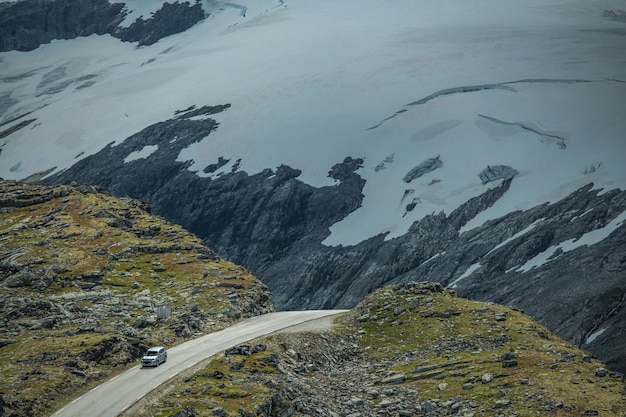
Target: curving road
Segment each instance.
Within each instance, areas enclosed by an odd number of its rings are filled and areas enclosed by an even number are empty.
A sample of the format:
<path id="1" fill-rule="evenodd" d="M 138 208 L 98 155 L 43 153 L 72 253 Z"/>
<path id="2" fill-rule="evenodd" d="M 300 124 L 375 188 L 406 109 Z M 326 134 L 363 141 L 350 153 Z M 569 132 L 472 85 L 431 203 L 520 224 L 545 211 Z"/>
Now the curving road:
<path id="1" fill-rule="evenodd" d="M 141 368 L 139 365 L 94 388 L 53 414 L 54 417 L 114 417 L 119 415 L 140 399 L 165 382 L 194 365 L 233 346 L 282 329 L 324 317 L 338 314 L 347 310 L 312 310 L 308 311 L 291 311 L 277 312 L 251 318 L 225 329 L 190 341 L 168 349 L 168 361 L 156 368 Z"/>

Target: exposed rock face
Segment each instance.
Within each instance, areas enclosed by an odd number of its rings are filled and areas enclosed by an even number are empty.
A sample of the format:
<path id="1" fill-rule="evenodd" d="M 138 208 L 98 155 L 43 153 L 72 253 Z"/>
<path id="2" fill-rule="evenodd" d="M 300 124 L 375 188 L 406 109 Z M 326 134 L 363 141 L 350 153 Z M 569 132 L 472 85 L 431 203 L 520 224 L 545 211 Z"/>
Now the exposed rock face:
<path id="1" fill-rule="evenodd" d="M 273 292 L 278 309 L 325 308 L 351 308 L 375 289 L 385 284 L 416 280 L 436 281 L 456 287 L 464 296 L 516 305 L 568 340 L 593 352 L 615 369 L 626 370 L 626 354 L 618 348 L 626 342 L 626 285 L 623 279 L 626 268 L 626 224 L 611 224 L 626 208 L 626 192 L 617 190 L 601 193 L 590 185 L 557 202 L 510 214 L 472 230 L 461 232 L 463 226 L 506 194 L 515 170 L 498 166 L 500 183 L 448 214 L 432 214 L 414 223 L 406 235 L 386 241 L 382 234 L 354 246 L 329 248 L 321 243 L 329 234 L 329 227 L 360 206 L 364 181 L 354 172 L 361 163 L 356 154 L 331 168 L 329 175 L 339 181 L 335 186 L 316 188 L 298 181 L 299 170 L 286 166 L 252 175 L 236 170 L 214 178 L 202 178 L 188 171 L 189 164 L 175 160 L 180 150 L 204 138 L 217 124 L 211 120 L 191 120 L 187 114 L 150 127 L 114 147 L 109 146 L 47 181 L 56 183 L 76 181 L 101 185 L 118 195 L 129 195 L 149 202 L 155 212 L 190 229 L 221 255 L 248 268 L 265 282 Z M 159 149 L 145 159 L 124 163 L 125 157 L 149 144 Z M 570 250 L 580 238 L 600 234 L 607 229 L 607 236 L 598 242 Z M 225 162 L 216 154 L 214 162 L 204 172 L 213 172 Z M 228 108 L 205 108 L 207 114 Z"/>
<path id="2" fill-rule="evenodd" d="M 138 41 L 139 45 L 149 45 L 166 36 L 186 30 L 204 18 L 205 14 L 200 4 L 181 3 L 177 1 L 172 4 L 166 3 L 148 19 L 138 19 L 128 28 L 118 26 L 124 19 L 124 2 L 110 4 L 108 0 L 22 0 L 16 2 L 0 3 L 0 51 L 18 50 L 25 51 L 36 49 L 39 45 L 47 43 L 54 39 L 70 39 L 82 36 L 110 34 L 124 41 Z"/>
<path id="3" fill-rule="evenodd" d="M 403 178 L 404 181 L 408 183 L 422 176 L 427 173 L 431 172 L 443 166 L 443 162 L 438 155 L 437 157 L 428 159 L 424 161 L 417 166 L 410 170 Z"/>
<path id="4" fill-rule="evenodd" d="M 125 4 L 121 3 L 110 4 L 107 0 L 23 0 L 15 2 L 0 4 L 0 51 L 18 50 L 25 51 L 36 49 L 41 44 L 48 43 L 54 39 L 70 39 L 80 36 L 110 33 L 120 24 L 123 19 L 122 10 Z"/>
<path id="5" fill-rule="evenodd" d="M 483 184 L 489 183 L 500 179 L 504 180 L 508 180 L 513 178 L 519 174 L 519 172 L 511 167 L 509 166 L 497 165 L 495 166 L 487 166 L 484 170 L 480 172 L 479 177 Z"/>
<path id="6" fill-rule="evenodd" d="M 196 24 L 204 18 L 205 14 L 200 4 L 197 3 L 192 6 L 189 2 L 179 3 L 178 1 L 172 4 L 166 3 L 148 19 L 139 18 L 127 28 L 117 28 L 112 34 L 123 41 L 138 42 L 139 45 L 150 45 L 155 43 L 161 38 L 184 31 Z"/>

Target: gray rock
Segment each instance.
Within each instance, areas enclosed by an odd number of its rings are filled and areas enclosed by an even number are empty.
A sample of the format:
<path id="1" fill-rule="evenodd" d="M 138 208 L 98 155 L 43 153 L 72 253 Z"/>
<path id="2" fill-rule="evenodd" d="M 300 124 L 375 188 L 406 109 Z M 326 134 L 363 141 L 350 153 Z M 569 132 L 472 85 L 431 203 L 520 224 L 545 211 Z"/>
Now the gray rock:
<path id="1" fill-rule="evenodd" d="M 403 181 L 409 183 L 413 180 L 418 178 L 443 166 L 443 162 L 441 161 L 439 156 L 428 159 L 412 169 L 403 177 Z"/>
<path id="2" fill-rule="evenodd" d="M 404 373 L 398 373 L 382 379 L 380 383 L 387 384 L 399 384 L 407 380 L 407 375 Z"/>
<path id="3" fill-rule="evenodd" d="M 184 324 L 179 326 L 175 329 L 175 331 L 176 335 L 181 338 L 187 338 L 192 337 L 193 333 L 189 327 L 188 325 Z"/>
<path id="4" fill-rule="evenodd" d="M 495 165 L 493 166 L 488 166 L 482 171 L 478 175 L 482 182 L 484 184 L 498 180 L 508 180 L 512 179 L 520 173 L 518 171 L 509 166 L 503 165 Z"/>
<path id="5" fill-rule="evenodd" d="M 138 317 L 137 318 L 133 324 L 133 327 L 140 329 L 144 328 L 148 326 L 148 320 L 146 317 L 142 316 Z"/>
<path id="6" fill-rule="evenodd" d="M 370 320 L 370 315 L 367 313 L 361 316 L 357 319 L 360 322 L 365 322 Z"/>
<path id="7" fill-rule="evenodd" d="M 506 313 L 496 313 L 495 316 L 495 320 L 501 322 L 501 321 L 505 321 L 507 320 L 507 316 Z"/>
<path id="8" fill-rule="evenodd" d="M 506 360 L 502 360 L 502 367 L 505 368 L 515 367 L 518 366 L 518 361 L 513 359 L 510 359 Z"/>
<path id="9" fill-rule="evenodd" d="M 511 401 L 507 399 L 502 399 L 504 400 L 496 400 L 494 403 L 493 408 L 496 409 L 502 409 L 508 407 L 511 403 Z"/>
<path id="10" fill-rule="evenodd" d="M 227 411 L 224 408 L 218 407 L 211 409 L 212 415 L 219 417 L 227 417 L 228 415 Z"/>
<path id="11" fill-rule="evenodd" d="M 364 404 L 364 400 L 359 397 L 352 397 L 347 403 L 348 405 L 356 407 L 362 406 Z"/>
<path id="12" fill-rule="evenodd" d="M 371 397 L 371 398 L 375 399 L 380 397 L 380 393 L 378 390 L 371 388 L 367 390 L 367 392 Z"/>
<path id="13" fill-rule="evenodd" d="M 169 416 L 170 417 L 194 417 L 198 415 L 198 410 L 191 406 L 187 406 L 181 410 Z"/>
<path id="14" fill-rule="evenodd" d="M 395 404 L 395 401 L 393 401 L 389 399 L 384 399 L 377 405 L 381 408 L 388 408 Z"/>
<path id="15" fill-rule="evenodd" d="M 431 412 L 435 410 L 436 410 L 437 406 L 434 402 L 430 401 L 424 401 L 421 406 L 423 411 L 427 413 Z"/>

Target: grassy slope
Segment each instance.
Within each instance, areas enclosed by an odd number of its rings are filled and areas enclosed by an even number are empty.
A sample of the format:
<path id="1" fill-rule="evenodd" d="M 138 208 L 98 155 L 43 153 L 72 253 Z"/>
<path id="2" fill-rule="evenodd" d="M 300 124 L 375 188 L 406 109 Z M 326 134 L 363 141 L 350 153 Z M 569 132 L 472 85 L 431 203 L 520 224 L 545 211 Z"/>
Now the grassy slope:
<path id="1" fill-rule="evenodd" d="M 500 398 L 512 400 L 506 414 L 531 415 L 544 415 L 546 405 L 559 405 L 554 412 L 564 415 L 569 407 L 573 416 L 595 408 L 601 415 L 623 416 L 626 411 L 625 387 L 621 375 L 615 374 L 609 377 L 596 376 L 596 370 L 605 367 L 587 353 L 564 341 L 522 313 L 500 305 L 472 301 L 457 297 L 453 291 L 434 292 L 406 291 L 386 288 L 373 295 L 361 310 L 376 318 L 357 324 L 353 321 L 345 321 L 349 329 L 365 332 L 360 343 L 368 348 L 374 358 L 384 355 L 391 349 L 402 352 L 418 352 L 413 361 L 395 366 L 395 371 L 406 373 L 409 379 L 437 370 L 444 370 L 434 378 L 428 378 L 409 383 L 416 387 L 423 397 L 447 400 L 462 396 L 469 396 L 483 406 L 478 409 L 490 410 L 497 399 L 499 390 L 506 394 Z M 504 368 L 503 359 L 508 356 L 519 365 Z M 389 305 L 402 307 L 406 312 L 396 315 L 390 311 Z M 495 378 L 489 383 L 482 383 L 481 377 L 489 372 Z M 462 385 L 473 382 L 473 388 L 465 391 Z M 438 388 L 440 382 L 448 383 L 444 391 Z M 420 305 L 411 308 L 413 302 Z"/>
<path id="2" fill-rule="evenodd" d="M 225 415 L 278 415 L 288 409 L 295 415 L 375 415 L 444 415 L 571 416 L 594 415 L 622 417 L 626 414 L 626 389 L 622 375 L 603 371 L 604 365 L 584 352 L 560 339 L 522 313 L 500 305 L 470 301 L 434 284 L 408 284 L 397 287 L 386 287 L 374 293 L 356 308 L 339 318 L 331 332 L 278 334 L 256 341 L 268 347 L 263 351 L 246 356 L 229 355 L 215 358 L 202 369 L 181 377 L 163 393 L 160 400 L 147 405 L 140 415 L 168 416 L 186 407 L 193 407 L 200 416 Z M 362 397 L 363 404 L 349 405 L 352 397 Z M 506 360 L 516 362 L 515 366 L 504 366 Z M 388 377 L 398 377 L 394 383 Z"/>
<path id="3" fill-rule="evenodd" d="M 3 316 L 0 325 L 0 389 L 7 415 L 45 415 L 88 388 L 136 363 L 138 355 L 147 347 L 154 344 L 171 346 L 193 335 L 217 330 L 241 318 L 273 310 L 271 296 L 264 285 L 243 268 L 218 258 L 196 237 L 180 227 L 148 213 L 144 204 L 130 199 L 118 199 L 87 187 L 43 187 L 0 181 L 0 250 L 0 310 Z M 155 313 L 157 305 L 169 305 L 172 315 L 166 320 L 156 320 Z"/>

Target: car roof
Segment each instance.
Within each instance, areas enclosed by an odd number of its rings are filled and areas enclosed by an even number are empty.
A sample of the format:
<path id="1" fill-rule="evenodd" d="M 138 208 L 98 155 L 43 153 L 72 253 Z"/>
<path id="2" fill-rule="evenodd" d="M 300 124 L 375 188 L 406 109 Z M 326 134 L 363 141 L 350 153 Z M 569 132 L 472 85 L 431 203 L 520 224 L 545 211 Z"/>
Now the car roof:
<path id="1" fill-rule="evenodd" d="M 157 347 L 152 347 L 146 350 L 157 350 L 164 349 L 164 347 L 160 346 L 155 346 Z"/>

